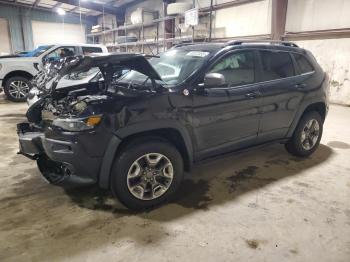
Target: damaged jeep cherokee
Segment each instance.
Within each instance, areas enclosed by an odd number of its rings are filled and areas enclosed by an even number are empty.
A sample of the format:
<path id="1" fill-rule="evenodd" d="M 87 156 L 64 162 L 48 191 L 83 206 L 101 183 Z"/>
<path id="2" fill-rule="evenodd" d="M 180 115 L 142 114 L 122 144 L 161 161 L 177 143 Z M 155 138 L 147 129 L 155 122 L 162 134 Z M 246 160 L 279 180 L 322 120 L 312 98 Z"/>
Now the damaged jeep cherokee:
<path id="1" fill-rule="evenodd" d="M 149 60 L 144 55 L 121 53 L 68 58 L 44 71 L 34 79 L 33 84 L 40 92 L 37 100 L 31 105 L 26 114 L 28 121 L 17 125 L 20 145 L 20 153 L 36 161 L 39 169 L 45 179 L 53 184 L 98 184 L 100 188 L 109 189 L 129 209 L 143 209 L 158 205 L 169 199 L 179 187 L 185 171 L 190 171 L 194 164 L 214 156 L 272 142 L 283 143 L 288 151 L 296 156 L 305 157 L 313 153 L 319 145 L 324 121 L 328 110 L 327 96 L 328 78 L 310 52 L 286 42 L 255 43 L 236 41 L 227 43 L 186 44 L 177 46 L 160 55 Z M 81 79 L 92 71 L 94 75 L 87 81 L 79 81 L 74 85 L 57 88 L 62 78 Z"/>

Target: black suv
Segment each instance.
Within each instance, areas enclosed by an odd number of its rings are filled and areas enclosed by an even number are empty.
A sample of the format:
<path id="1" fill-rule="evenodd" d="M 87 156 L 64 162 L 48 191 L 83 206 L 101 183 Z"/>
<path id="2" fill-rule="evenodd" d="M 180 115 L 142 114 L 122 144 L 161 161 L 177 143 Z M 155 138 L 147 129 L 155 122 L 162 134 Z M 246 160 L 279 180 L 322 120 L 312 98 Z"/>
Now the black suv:
<path id="1" fill-rule="evenodd" d="M 185 171 L 190 171 L 193 164 L 214 156 L 271 142 L 284 143 L 287 151 L 296 156 L 305 157 L 313 153 L 320 143 L 323 125 L 328 109 L 327 95 L 328 78 L 311 53 L 289 42 L 255 42 L 234 41 L 227 43 L 184 44 L 176 46 L 157 57 L 149 59 L 144 55 L 123 53 L 95 55 L 67 59 L 38 75 L 32 84 L 40 90 L 40 98 L 27 111 L 28 122 L 18 124 L 20 153 L 37 161 L 39 170 L 50 183 L 57 184 L 73 183 L 84 184 L 98 184 L 101 188 L 108 189 L 127 207 L 133 209 L 142 209 L 155 206 L 167 200 L 176 190 L 180 184 Z M 92 70 L 95 75 L 89 81 L 63 88 L 55 88 L 60 80 L 64 78 L 83 80 Z"/>

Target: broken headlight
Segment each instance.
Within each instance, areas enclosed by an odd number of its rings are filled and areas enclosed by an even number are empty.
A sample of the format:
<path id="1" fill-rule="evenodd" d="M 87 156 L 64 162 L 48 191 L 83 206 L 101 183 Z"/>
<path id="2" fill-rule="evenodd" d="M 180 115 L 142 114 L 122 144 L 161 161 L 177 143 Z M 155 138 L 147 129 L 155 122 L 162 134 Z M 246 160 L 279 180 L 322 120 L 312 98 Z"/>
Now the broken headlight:
<path id="1" fill-rule="evenodd" d="M 91 116 L 83 118 L 57 118 L 53 120 L 52 125 L 58 127 L 59 127 L 66 131 L 80 131 L 91 130 L 101 122 L 102 116 L 100 115 L 91 115 Z"/>

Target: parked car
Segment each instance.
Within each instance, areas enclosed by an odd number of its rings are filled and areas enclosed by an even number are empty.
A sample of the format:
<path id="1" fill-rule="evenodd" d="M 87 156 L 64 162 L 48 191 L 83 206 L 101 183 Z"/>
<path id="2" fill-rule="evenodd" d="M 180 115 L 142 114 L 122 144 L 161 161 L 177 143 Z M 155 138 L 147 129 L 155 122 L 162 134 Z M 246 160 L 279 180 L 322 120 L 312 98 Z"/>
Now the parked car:
<path id="1" fill-rule="evenodd" d="M 122 54 L 96 55 L 67 61 L 53 81 L 49 92 L 29 108 L 27 114 L 28 122 L 18 124 L 20 153 L 36 161 L 42 174 L 50 183 L 63 185 L 67 183 L 96 184 L 101 188 L 108 189 L 127 207 L 133 209 L 142 209 L 156 206 L 166 201 L 175 193 L 183 178 L 184 171 L 189 172 L 193 165 L 215 156 L 272 142 L 284 143 L 288 152 L 299 157 L 307 157 L 317 149 L 322 135 L 323 125 L 328 109 L 328 78 L 311 53 L 289 42 L 254 43 L 234 41 L 222 44 L 193 44 L 176 47 L 150 60 L 139 54 Z M 86 71 L 97 66 L 104 76 L 103 82 L 92 81 L 78 88 L 55 89 L 61 78 L 69 73 Z M 112 76 L 126 67 L 131 71 L 116 79 Z M 175 67 L 179 70 L 157 70 L 157 65 Z M 162 72 L 167 77 L 162 80 Z"/>
<path id="2" fill-rule="evenodd" d="M 57 44 L 55 45 L 43 45 L 36 48 L 35 50 L 21 54 L 0 57 L 0 88 L 3 88 L 6 96 L 10 101 L 19 102 L 25 101 L 28 93 L 32 86 L 30 80 L 41 70 L 42 70 L 45 63 L 54 61 L 69 56 L 73 56 L 94 53 L 108 53 L 107 47 L 99 45 L 81 44 L 63 45 Z"/>

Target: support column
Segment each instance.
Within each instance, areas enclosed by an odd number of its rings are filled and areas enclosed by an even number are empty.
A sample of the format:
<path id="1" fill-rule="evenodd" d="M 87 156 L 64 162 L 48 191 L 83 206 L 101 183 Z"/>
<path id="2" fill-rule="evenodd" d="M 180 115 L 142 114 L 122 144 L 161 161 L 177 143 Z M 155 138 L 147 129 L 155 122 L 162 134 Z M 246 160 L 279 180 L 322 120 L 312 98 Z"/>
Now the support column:
<path id="1" fill-rule="evenodd" d="M 286 16 L 287 12 L 288 0 L 272 0 L 272 9 L 271 30 L 271 39 L 274 40 L 283 40 L 283 35 L 285 34 Z"/>
<path id="2" fill-rule="evenodd" d="M 164 29 L 164 36 L 163 34 L 164 39 L 172 38 L 175 37 L 175 17 L 174 19 L 166 20 L 164 22 L 164 26 L 163 31 Z M 166 17 L 167 15 L 167 5 L 176 1 L 172 0 L 163 0 L 163 17 Z M 166 46 L 166 49 L 172 48 L 171 47 L 173 43 L 169 42 L 163 45 Z"/>

